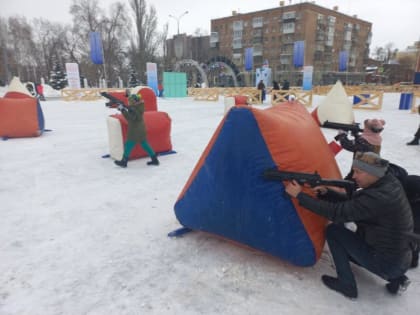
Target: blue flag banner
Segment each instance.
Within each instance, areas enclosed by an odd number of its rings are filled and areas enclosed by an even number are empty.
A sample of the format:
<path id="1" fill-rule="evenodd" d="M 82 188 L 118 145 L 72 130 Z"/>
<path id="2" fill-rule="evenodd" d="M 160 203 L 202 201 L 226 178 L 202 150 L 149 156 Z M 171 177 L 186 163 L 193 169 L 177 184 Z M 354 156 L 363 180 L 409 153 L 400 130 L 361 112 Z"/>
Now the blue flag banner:
<path id="1" fill-rule="evenodd" d="M 245 51 L 245 71 L 251 71 L 253 68 L 253 49 L 252 47 L 250 48 L 246 48 Z"/>
<path id="2" fill-rule="evenodd" d="M 90 35 L 90 49 L 91 59 L 94 64 L 103 64 L 103 52 L 101 38 L 99 33 L 97 32 L 90 32 L 89 37 Z"/>
<path id="3" fill-rule="evenodd" d="M 294 50 L 293 59 L 293 63 L 296 68 L 302 67 L 304 64 L 304 41 L 296 41 L 294 44 Z"/>
<path id="4" fill-rule="evenodd" d="M 339 54 L 339 71 L 345 71 L 347 70 L 348 58 L 348 52 L 346 51 L 340 51 Z"/>

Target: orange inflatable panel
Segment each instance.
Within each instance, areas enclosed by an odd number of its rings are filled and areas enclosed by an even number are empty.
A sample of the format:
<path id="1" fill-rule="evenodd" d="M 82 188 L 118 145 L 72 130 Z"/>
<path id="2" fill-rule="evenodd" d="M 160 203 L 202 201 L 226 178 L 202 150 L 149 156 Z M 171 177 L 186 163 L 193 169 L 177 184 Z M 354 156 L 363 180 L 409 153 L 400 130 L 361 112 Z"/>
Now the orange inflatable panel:
<path id="1" fill-rule="evenodd" d="M 44 130 L 44 120 L 42 111 L 37 99 L 28 96 L 20 98 L 0 98 L 0 137 L 14 138 L 23 137 L 33 137 L 40 136 Z M 20 97 L 20 95 L 11 95 L 14 97 Z"/>

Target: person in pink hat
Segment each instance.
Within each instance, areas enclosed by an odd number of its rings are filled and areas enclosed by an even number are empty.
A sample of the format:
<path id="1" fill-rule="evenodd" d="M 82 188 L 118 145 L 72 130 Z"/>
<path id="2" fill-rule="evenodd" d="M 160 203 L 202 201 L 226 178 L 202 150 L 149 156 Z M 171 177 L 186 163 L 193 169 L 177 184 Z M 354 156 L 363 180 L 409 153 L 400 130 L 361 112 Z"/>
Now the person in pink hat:
<path id="1" fill-rule="evenodd" d="M 385 121 L 382 119 L 373 118 L 375 119 L 365 119 L 364 124 L 363 132 L 355 135 L 354 139 L 349 139 L 346 132 L 340 130 L 338 134 L 335 138 L 340 144 L 344 149 L 354 153 L 356 152 L 373 152 L 379 155 L 381 150 L 382 138 L 381 133 L 384 129 Z M 353 171 L 351 170 L 345 179 L 352 180 Z"/>

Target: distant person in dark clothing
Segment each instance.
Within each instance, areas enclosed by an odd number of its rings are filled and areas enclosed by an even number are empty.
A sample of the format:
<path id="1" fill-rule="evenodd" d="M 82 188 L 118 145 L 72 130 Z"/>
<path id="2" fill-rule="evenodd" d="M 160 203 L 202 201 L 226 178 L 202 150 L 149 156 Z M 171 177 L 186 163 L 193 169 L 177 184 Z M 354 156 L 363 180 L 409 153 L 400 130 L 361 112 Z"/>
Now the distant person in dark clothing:
<path id="1" fill-rule="evenodd" d="M 276 81 L 271 82 L 273 83 L 273 89 L 272 87 L 273 92 L 275 90 L 280 90 L 280 87 L 278 82 Z M 273 100 L 276 100 L 277 96 L 276 98 L 276 95 L 273 95 Z"/>
<path id="2" fill-rule="evenodd" d="M 410 241 L 404 234 L 413 232 L 413 220 L 410 206 L 401 183 L 391 174 L 387 174 L 388 162 L 375 153 L 371 152 L 357 152 L 353 161 L 354 179 L 360 188 L 350 197 L 343 193 L 321 186 L 313 188 L 321 200 L 316 199 L 307 194 L 302 192 L 302 188 L 297 182 L 293 181 L 286 186 L 286 192 L 291 196 L 297 198 L 299 204 L 311 211 L 328 219 L 333 222 L 326 228 L 326 237 L 334 262 L 337 273 L 337 277 L 322 275 L 322 281 L 329 289 L 334 290 L 350 298 L 357 298 L 358 292 L 356 281 L 350 263 L 354 263 L 366 269 L 387 281 L 386 288 L 390 294 L 396 294 L 406 289 L 410 282 L 405 274 L 411 264 L 412 256 Z M 344 222 L 354 222 L 357 227 L 355 232 L 345 227 Z"/>
<path id="3" fill-rule="evenodd" d="M 263 103 L 265 100 L 266 93 L 265 89 L 265 85 L 263 81 L 264 80 L 260 80 L 257 86 L 258 90 L 262 91 L 261 92 L 261 97 Z"/>

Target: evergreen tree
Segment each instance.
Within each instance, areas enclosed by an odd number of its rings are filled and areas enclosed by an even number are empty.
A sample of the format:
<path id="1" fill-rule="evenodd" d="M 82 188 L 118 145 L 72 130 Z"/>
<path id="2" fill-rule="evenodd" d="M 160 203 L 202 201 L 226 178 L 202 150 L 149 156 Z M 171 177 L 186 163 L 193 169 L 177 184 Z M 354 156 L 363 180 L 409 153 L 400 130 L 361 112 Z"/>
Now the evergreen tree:
<path id="1" fill-rule="evenodd" d="M 131 87 L 135 87 L 139 85 L 139 82 L 137 78 L 137 74 L 134 68 L 132 66 L 131 68 L 129 78 L 128 87 L 133 88 Z"/>
<path id="2" fill-rule="evenodd" d="M 62 71 L 61 65 L 57 62 L 55 62 L 53 68 L 53 69 L 50 73 L 50 78 L 49 83 L 52 87 L 52 88 L 56 90 L 60 90 L 64 88 L 67 84 L 66 74 Z"/>

